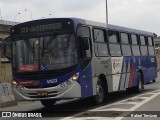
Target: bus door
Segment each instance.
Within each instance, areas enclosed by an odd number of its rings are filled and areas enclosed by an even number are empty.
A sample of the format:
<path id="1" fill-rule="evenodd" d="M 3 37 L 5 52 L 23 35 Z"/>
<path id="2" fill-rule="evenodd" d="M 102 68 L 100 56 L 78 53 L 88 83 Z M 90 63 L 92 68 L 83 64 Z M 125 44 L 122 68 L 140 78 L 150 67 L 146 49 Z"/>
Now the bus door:
<path id="1" fill-rule="evenodd" d="M 92 70 L 91 61 L 92 55 L 91 48 L 92 50 L 91 43 L 91 35 L 90 28 L 85 26 L 79 26 L 77 30 L 78 41 L 80 62 L 80 81 L 82 97 L 86 97 L 91 96 L 93 95 L 92 78 Z"/>

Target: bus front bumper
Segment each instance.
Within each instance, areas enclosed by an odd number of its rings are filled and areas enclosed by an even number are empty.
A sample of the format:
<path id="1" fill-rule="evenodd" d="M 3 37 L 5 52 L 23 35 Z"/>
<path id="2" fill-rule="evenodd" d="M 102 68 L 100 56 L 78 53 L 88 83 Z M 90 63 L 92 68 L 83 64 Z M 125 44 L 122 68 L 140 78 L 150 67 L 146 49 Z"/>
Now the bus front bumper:
<path id="1" fill-rule="evenodd" d="M 80 98 L 81 96 L 81 87 L 79 83 L 75 81 L 73 81 L 75 82 L 69 85 L 65 82 L 62 84 L 57 85 L 59 86 L 44 88 L 38 88 L 34 89 L 28 88 L 21 86 L 17 86 L 19 87 L 15 86 L 13 87 L 14 93 L 17 100 L 36 100 L 53 99 L 58 100 L 65 99 Z"/>

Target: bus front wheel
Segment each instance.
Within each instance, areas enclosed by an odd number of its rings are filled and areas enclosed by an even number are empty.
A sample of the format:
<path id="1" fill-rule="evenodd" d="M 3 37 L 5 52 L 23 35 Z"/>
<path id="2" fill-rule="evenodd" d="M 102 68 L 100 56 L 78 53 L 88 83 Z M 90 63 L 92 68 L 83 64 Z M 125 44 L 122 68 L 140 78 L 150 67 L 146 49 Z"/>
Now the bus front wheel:
<path id="1" fill-rule="evenodd" d="M 41 100 L 42 105 L 46 107 L 47 108 L 54 108 L 56 101 L 52 100 Z"/>
<path id="2" fill-rule="evenodd" d="M 105 98 L 105 93 L 104 86 L 101 80 L 98 80 L 96 88 L 96 95 L 94 97 L 94 102 L 97 104 L 102 104 L 104 102 Z"/>

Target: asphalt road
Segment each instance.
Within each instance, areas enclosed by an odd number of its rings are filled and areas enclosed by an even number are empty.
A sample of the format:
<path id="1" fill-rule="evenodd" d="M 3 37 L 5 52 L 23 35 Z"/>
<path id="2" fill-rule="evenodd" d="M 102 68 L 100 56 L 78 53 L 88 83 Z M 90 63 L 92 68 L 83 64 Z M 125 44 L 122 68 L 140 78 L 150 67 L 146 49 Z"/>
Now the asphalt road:
<path id="1" fill-rule="evenodd" d="M 57 102 L 57 105 L 52 109 L 48 109 L 42 106 L 40 102 L 36 101 L 37 102 L 31 101 L 33 102 L 24 101 L 26 102 L 18 102 L 18 105 L 1 109 L 0 110 L 1 111 L 16 111 L 20 112 L 22 111 L 29 112 L 42 113 L 43 118 L 27 118 L 30 120 L 35 119 L 48 120 L 53 119 L 51 120 L 56 120 L 63 119 L 70 116 L 74 116 L 76 114 L 81 114 L 81 112 L 88 111 L 103 107 L 103 106 L 107 106 L 112 104 L 117 103 L 120 101 L 134 97 L 160 89 L 160 74 L 159 72 L 159 77 L 157 78 L 155 83 L 152 83 L 145 85 L 145 89 L 142 93 L 138 94 L 129 94 L 124 91 L 112 93 L 113 94 L 109 94 L 107 101 L 104 104 L 100 105 L 95 105 L 89 100 L 79 100 L 65 101 L 61 101 Z M 152 107 L 151 106 L 153 105 L 154 101 L 155 100 L 150 100 L 152 101 L 149 101 L 147 106 L 143 106 L 142 108 L 140 108 L 142 111 Z M 156 107 L 156 104 L 154 104 L 155 110 L 157 111 L 159 110 L 160 112 L 160 107 Z M 12 118 L 12 120 L 23 119 L 21 118 Z M 0 118 L 1 120 L 5 119 L 5 120 L 10 118 Z M 156 99 L 159 99 L 160 97 L 158 95 Z M 128 118 L 123 118 L 126 119 Z"/>

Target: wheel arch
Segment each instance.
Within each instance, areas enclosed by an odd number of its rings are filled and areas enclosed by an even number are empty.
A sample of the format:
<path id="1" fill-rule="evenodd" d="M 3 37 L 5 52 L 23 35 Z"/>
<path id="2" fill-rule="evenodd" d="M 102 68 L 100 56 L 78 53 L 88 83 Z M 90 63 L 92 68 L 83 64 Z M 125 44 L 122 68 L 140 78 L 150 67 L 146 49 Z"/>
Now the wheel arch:
<path id="1" fill-rule="evenodd" d="M 138 74 L 139 72 L 142 76 L 142 82 L 144 86 L 144 77 L 143 72 L 140 68 L 138 71 Z"/>
<path id="2" fill-rule="evenodd" d="M 102 81 L 103 85 L 104 85 L 105 93 L 106 95 L 108 92 L 108 84 L 106 76 L 104 74 L 100 74 L 98 78 L 98 79 Z"/>

